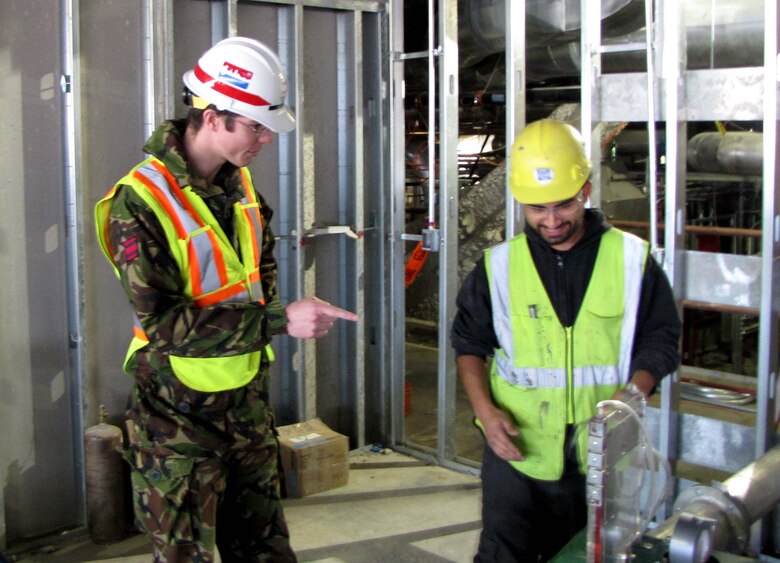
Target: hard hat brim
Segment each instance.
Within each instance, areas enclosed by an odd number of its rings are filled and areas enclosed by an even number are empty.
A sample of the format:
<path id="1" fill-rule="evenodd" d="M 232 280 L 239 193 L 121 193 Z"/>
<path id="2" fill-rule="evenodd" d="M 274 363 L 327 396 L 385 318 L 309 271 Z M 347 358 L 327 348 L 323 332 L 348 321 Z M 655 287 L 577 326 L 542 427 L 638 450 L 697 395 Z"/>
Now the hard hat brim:
<path id="1" fill-rule="evenodd" d="M 295 129 L 296 123 L 294 113 L 287 106 L 283 106 L 277 109 L 268 111 L 268 117 L 264 119 L 258 119 L 255 117 L 247 116 L 253 119 L 257 119 L 259 123 L 267 127 L 277 133 L 287 133 L 292 131 Z"/>

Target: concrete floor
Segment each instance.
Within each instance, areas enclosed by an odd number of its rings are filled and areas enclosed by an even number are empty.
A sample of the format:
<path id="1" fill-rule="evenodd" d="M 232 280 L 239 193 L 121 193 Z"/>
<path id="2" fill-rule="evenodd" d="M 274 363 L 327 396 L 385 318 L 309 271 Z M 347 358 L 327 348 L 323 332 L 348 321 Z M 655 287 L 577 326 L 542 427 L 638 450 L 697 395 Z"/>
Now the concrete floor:
<path id="1" fill-rule="evenodd" d="M 478 477 L 427 464 L 416 459 L 396 452 L 376 453 L 366 450 L 357 450 L 350 453 L 349 485 L 312 496 L 285 501 L 285 510 L 290 528 L 292 545 L 301 561 L 329 563 L 387 562 L 402 563 L 425 562 L 470 562 L 476 549 L 480 527 L 480 486 Z M 58 538 L 53 538 L 17 560 L 32 563 L 118 562 L 127 563 L 144 563 L 150 560 L 150 549 L 144 537 L 135 535 L 112 545 L 94 545 L 83 530 Z"/>
<path id="2" fill-rule="evenodd" d="M 407 444 L 420 446 L 434 450 L 437 448 L 438 412 L 438 349 L 424 344 L 406 343 L 406 382 L 409 386 L 409 408 L 404 419 L 404 434 Z M 454 437 L 455 441 L 455 454 L 476 464 L 481 462 L 485 442 L 480 431 L 473 423 L 473 411 L 462 387 L 459 382 L 456 388 L 455 421 Z"/>
<path id="3" fill-rule="evenodd" d="M 301 561 L 344 562 L 470 562 L 476 549 L 480 527 L 480 483 L 474 472 L 462 473 L 429 464 L 398 452 L 375 453 L 366 448 L 351 452 L 349 484 L 345 487 L 299 499 L 287 499 L 285 506 L 293 546 Z M 109 545 L 97 545 L 91 542 L 85 529 L 81 529 L 15 547 L 11 561 L 58 563 L 108 561 L 149 562 L 150 549 L 144 536 L 133 535 L 121 542 Z M 406 344 L 406 378 L 410 385 L 409 408 L 403 421 L 407 444 L 435 450 L 437 421 L 437 349 L 427 344 L 423 338 L 424 343 Z M 456 410 L 456 454 L 470 460 L 480 462 L 484 442 L 480 433 L 473 425 L 471 409 L 465 396 L 459 387 Z"/>

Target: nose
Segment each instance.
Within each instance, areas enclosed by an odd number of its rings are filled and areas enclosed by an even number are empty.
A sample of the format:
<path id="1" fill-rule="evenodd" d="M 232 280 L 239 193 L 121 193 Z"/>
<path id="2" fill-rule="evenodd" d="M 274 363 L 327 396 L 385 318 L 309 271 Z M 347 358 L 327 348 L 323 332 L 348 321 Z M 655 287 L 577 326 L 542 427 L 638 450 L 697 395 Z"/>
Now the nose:
<path id="1" fill-rule="evenodd" d="M 551 220 L 555 222 L 561 222 L 563 214 L 560 209 L 556 208 L 546 208 L 542 220 L 545 221 L 549 221 Z"/>
<path id="2" fill-rule="evenodd" d="M 266 128 L 259 136 L 257 136 L 258 141 L 262 144 L 268 144 L 272 143 L 273 139 L 273 132 L 269 129 Z"/>

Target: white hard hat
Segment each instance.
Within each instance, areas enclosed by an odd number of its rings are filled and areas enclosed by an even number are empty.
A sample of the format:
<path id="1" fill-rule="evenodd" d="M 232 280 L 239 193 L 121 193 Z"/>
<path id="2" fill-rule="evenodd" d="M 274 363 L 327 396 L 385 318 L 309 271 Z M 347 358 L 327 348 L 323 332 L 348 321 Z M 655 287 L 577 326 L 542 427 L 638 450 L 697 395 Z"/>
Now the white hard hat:
<path id="1" fill-rule="evenodd" d="M 295 128 L 295 114 L 283 103 L 288 87 L 279 57 L 265 45 L 253 39 L 241 37 L 232 37 L 220 41 L 201 56 L 194 69 L 183 73 L 184 84 L 194 95 L 222 110 L 227 110 L 249 118 L 278 133 L 287 133 Z"/>

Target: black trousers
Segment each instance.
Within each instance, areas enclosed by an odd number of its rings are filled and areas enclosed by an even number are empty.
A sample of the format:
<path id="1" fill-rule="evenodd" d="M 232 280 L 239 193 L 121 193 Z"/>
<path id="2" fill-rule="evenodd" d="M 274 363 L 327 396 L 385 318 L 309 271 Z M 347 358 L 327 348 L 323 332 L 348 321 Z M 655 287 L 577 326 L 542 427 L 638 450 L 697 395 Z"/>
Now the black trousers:
<path id="1" fill-rule="evenodd" d="M 500 458 L 486 444 L 482 466 L 482 512 L 483 526 L 477 554 L 474 559 L 475 563 L 497 562 L 504 563 L 535 563 L 539 561 L 547 561 L 556 555 L 587 522 L 586 489 L 585 476 L 580 473 L 573 450 L 569 447 L 564 474 L 559 481 L 544 481 L 533 479 L 516 470 L 512 465 Z"/>

